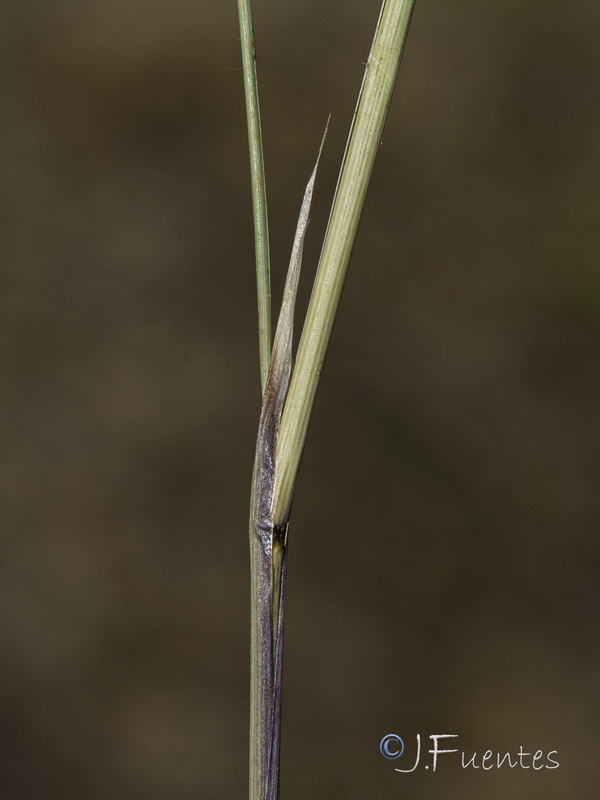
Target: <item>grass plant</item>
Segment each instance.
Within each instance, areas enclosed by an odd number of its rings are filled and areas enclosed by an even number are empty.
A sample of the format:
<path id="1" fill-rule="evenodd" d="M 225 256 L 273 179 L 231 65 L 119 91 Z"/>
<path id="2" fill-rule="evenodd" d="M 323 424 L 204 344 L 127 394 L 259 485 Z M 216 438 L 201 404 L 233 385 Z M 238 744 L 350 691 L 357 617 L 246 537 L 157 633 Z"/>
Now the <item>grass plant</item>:
<path id="1" fill-rule="evenodd" d="M 312 293 L 298 349 L 296 363 L 292 368 L 292 340 L 294 305 L 317 166 L 312 173 L 302 203 L 276 331 L 271 353 L 268 225 L 253 28 L 250 0 L 238 0 L 250 155 L 258 295 L 260 356 L 263 394 L 252 486 L 250 518 L 251 594 L 250 800 L 279 800 L 279 772 L 282 654 L 289 517 L 297 474 L 320 375 L 357 229 L 398 71 L 415 0 L 383 0 L 344 155 Z"/>

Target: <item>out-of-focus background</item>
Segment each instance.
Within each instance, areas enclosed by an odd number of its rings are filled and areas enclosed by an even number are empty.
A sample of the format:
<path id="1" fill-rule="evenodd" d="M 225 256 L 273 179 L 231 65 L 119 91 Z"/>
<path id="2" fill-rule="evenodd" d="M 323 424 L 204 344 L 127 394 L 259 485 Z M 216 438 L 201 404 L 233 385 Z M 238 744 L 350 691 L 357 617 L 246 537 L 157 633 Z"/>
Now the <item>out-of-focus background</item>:
<path id="1" fill-rule="evenodd" d="M 547 0 L 419 0 L 323 377 L 297 491 L 290 540 L 281 793 L 286 799 L 593 798 L 599 781 L 598 388 L 600 208 L 600 7 L 596 2 Z M 1 315 L 0 796 L 5 800 L 232 800 L 246 795 L 248 700 L 248 496 L 259 401 L 252 238 L 244 109 L 235 3 L 203 0 L 4 0 L 0 9 Z M 379 9 L 378 0 L 255 0 L 255 15 L 272 232 L 274 298 L 279 298 L 298 208 L 327 117 L 332 116 L 306 252 L 300 312 L 305 308 L 348 127 Z M 454 732 L 464 752 L 558 751 L 559 769 L 461 769 L 454 756 L 441 756 L 439 770 L 398 774 L 413 763 L 415 736 Z M 404 763 L 383 760 L 378 743 L 389 732 L 406 739 Z"/>

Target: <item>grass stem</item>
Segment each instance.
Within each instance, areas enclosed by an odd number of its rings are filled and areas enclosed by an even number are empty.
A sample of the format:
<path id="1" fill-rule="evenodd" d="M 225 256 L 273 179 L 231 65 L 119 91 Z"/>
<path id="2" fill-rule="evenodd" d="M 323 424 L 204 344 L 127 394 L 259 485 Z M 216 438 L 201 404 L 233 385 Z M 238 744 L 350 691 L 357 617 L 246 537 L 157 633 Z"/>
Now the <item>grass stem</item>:
<path id="1" fill-rule="evenodd" d="M 318 159 L 307 186 L 299 216 L 272 352 L 259 423 L 252 490 L 250 522 L 251 584 L 251 696 L 250 733 L 250 800 L 277 800 L 279 793 L 279 764 L 282 662 L 287 550 L 287 518 L 290 509 L 276 525 L 273 519 L 273 493 L 277 439 L 281 417 L 291 373 L 294 312 L 304 244 L 318 163 Z"/>
<path id="2" fill-rule="evenodd" d="M 271 349 L 271 304 L 269 239 L 266 188 L 255 51 L 252 13 L 250 0 L 238 0 L 238 8 L 249 146 L 253 210 L 258 309 L 260 367 L 262 389 L 264 393 L 269 365 Z"/>
<path id="3" fill-rule="evenodd" d="M 380 142 L 414 6 L 414 0 L 384 0 L 365 72 L 340 174 L 309 306 L 280 426 L 276 458 L 276 475 L 274 491 L 274 520 L 281 518 L 290 504 L 321 370 L 354 242 L 372 170 Z"/>
<path id="4" fill-rule="evenodd" d="M 322 365 L 393 89 L 415 0 L 384 0 L 351 127 L 295 366 L 292 370 L 292 335 L 295 298 L 317 166 L 309 179 L 300 213 L 273 348 L 270 358 L 270 311 L 266 206 L 252 27 L 249 0 L 238 0 L 242 45 L 252 171 L 257 264 L 263 394 L 252 489 L 250 523 L 251 581 L 251 703 L 250 726 L 250 800 L 279 800 L 280 701 L 288 521 L 296 478 Z"/>

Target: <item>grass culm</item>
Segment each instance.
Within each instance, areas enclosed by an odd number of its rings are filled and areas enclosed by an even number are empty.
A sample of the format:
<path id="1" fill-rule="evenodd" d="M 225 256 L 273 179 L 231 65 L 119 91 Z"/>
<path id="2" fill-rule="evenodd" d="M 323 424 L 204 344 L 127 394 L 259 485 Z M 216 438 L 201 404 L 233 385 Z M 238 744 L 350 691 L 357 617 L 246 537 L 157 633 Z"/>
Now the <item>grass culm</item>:
<path id="1" fill-rule="evenodd" d="M 294 364 L 292 358 L 292 336 L 295 299 L 317 166 L 310 177 L 300 211 L 276 332 L 271 347 L 270 279 L 267 207 L 252 16 L 250 0 L 238 0 L 248 130 L 256 260 L 261 383 L 263 394 L 253 477 L 250 516 L 251 614 L 250 771 L 249 800 L 276 800 L 279 796 L 279 771 L 282 657 L 289 518 L 297 475 L 320 375 L 395 82 L 413 10 L 415 0 L 383 0 L 357 103 L 327 226 L 313 290 Z"/>

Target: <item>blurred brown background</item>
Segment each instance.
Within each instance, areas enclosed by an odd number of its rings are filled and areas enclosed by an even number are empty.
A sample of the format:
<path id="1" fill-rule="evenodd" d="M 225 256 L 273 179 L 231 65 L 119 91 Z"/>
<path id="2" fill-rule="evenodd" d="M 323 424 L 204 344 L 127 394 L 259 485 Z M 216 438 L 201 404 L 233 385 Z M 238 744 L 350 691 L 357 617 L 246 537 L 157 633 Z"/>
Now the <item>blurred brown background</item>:
<path id="1" fill-rule="evenodd" d="M 600 790 L 598 710 L 598 336 L 600 7 L 596 2 L 419 0 L 319 394 L 297 492 L 291 532 L 285 674 L 282 785 L 284 798 L 545 798 L 592 799 Z M 230 800 L 246 796 L 248 653 L 247 508 L 259 400 L 252 241 L 245 125 L 235 3 L 203 0 L 4 0 L 1 6 L 1 326 L 0 797 L 4 800 Z M 279 297 L 301 195 L 329 112 L 333 114 L 306 253 L 302 305 L 306 303 L 347 131 L 378 11 L 378 0 L 256 0 L 255 8 L 272 231 L 274 297 Z M 395 732 L 413 746 L 415 734 L 456 733 L 464 751 L 559 750 L 557 770 L 462 770 L 447 755 L 437 771 L 400 775 L 377 752 L 382 735 Z"/>

